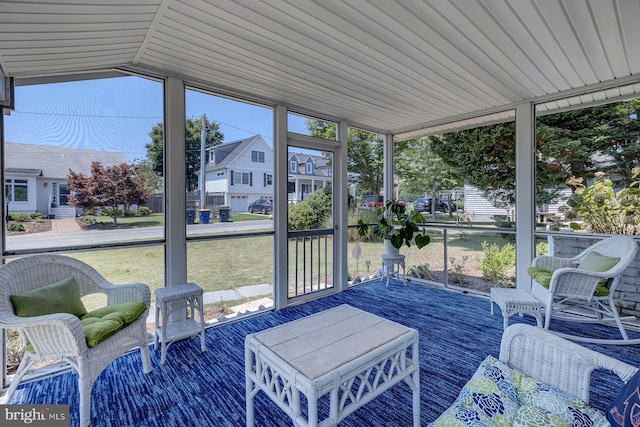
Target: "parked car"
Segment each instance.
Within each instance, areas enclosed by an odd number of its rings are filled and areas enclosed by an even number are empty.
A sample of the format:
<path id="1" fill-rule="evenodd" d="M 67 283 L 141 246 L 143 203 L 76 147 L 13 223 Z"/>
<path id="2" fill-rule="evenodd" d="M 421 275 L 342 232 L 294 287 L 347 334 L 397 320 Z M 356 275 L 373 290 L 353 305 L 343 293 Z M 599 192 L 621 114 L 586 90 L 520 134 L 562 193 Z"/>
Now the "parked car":
<path id="1" fill-rule="evenodd" d="M 362 200 L 360 206 L 363 207 L 369 207 L 370 209 L 374 209 L 378 206 L 383 206 L 384 204 L 384 198 L 383 196 L 379 196 L 378 202 L 376 206 L 374 195 L 364 195 L 363 197 L 362 195 Z"/>
<path id="2" fill-rule="evenodd" d="M 414 204 L 414 210 L 421 213 L 432 213 L 432 208 L 431 210 L 432 202 L 432 198 L 418 198 Z"/>
<path id="3" fill-rule="evenodd" d="M 444 212 L 448 212 L 450 207 L 454 213 L 457 209 L 456 200 L 449 200 L 449 198 L 445 198 L 445 199 L 438 200 L 438 205 L 440 209 Z"/>
<path id="4" fill-rule="evenodd" d="M 433 213 L 432 208 L 433 200 L 430 196 L 429 198 L 417 198 L 413 209 L 419 212 L 429 213 Z M 449 203 L 448 199 L 438 200 L 436 211 L 447 212 L 449 211 Z M 454 212 L 456 209 L 455 205 L 452 202 L 451 208 Z"/>
<path id="5" fill-rule="evenodd" d="M 262 214 L 266 214 L 273 211 L 273 204 L 271 199 L 260 198 L 250 204 L 248 208 L 248 212 L 253 213 L 258 212 Z"/>

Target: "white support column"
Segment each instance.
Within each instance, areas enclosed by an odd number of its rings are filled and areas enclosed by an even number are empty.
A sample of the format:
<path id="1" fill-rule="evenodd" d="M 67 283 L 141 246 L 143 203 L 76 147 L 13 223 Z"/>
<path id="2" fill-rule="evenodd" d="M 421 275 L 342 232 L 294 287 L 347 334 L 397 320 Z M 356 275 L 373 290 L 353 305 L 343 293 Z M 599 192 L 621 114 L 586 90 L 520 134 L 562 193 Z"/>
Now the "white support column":
<path id="1" fill-rule="evenodd" d="M 166 285 L 187 283 L 186 261 L 186 202 L 185 191 L 186 187 L 185 168 L 185 90 L 182 80 L 170 76 L 165 82 L 164 100 L 165 110 L 164 133 L 164 150 L 165 236 L 168 243 L 165 250 L 165 281 Z"/>
<path id="2" fill-rule="evenodd" d="M 340 122 L 338 125 L 338 141 L 340 146 L 335 152 L 333 162 L 333 213 L 334 217 L 333 221 L 334 229 L 334 270 L 335 278 L 334 283 L 338 283 L 338 292 L 348 289 L 348 197 L 347 160 L 348 126 L 346 122 Z"/>
<path id="3" fill-rule="evenodd" d="M 394 197 L 393 188 L 394 190 L 394 151 L 393 136 L 391 133 L 387 133 L 384 137 L 383 146 L 383 159 L 384 163 L 383 169 L 384 173 L 383 174 L 384 196 L 385 201 Z"/>
<path id="4" fill-rule="evenodd" d="M 535 112 L 533 104 L 528 103 L 516 106 L 516 241 L 516 284 L 517 288 L 528 292 L 531 288 L 531 280 L 527 273 L 527 269 L 530 265 L 535 253 L 535 182 Z"/>
<path id="5" fill-rule="evenodd" d="M 275 285 L 274 292 L 274 302 L 276 310 L 287 306 L 288 288 L 288 240 L 287 236 L 288 230 L 287 216 L 288 206 L 287 186 L 288 182 L 287 121 L 287 108 L 278 104 L 275 109 L 274 120 L 274 217 L 274 230 L 275 234 L 274 245 L 274 281 Z M 296 190 L 298 184 L 296 177 Z"/>

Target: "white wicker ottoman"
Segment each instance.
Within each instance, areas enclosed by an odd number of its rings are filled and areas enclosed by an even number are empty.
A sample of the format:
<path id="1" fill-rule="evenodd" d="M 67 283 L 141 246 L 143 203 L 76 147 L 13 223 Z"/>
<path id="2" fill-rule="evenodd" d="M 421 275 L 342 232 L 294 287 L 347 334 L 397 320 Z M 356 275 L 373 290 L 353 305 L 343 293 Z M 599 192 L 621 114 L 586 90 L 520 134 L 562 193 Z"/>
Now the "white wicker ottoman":
<path id="1" fill-rule="evenodd" d="M 408 383 L 413 393 L 413 427 L 420 427 L 419 336 L 416 330 L 346 305 L 342 305 L 313 315 L 257 333 L 248 335 L 245 340 L 245 357 L 247 426 L 254 426 L 254 397 L 261 390 L 289 415 L 296 426 L 335 426 L 344 418 L 402 380 Z M 328 403 L 329 411 L 323 420 L 319 420 L 318 401 Z M 307 405 L 301 405 L 301 394 L 306 397 Z"/>
<path id="2" fill-rule="evenodd" d="M 500 307 L 504 321 L 503 326 L 504 330 L 508 327 L 509 319 L 513 314 L 528 314 L 536 318 L 538 328 L 542 326 L 542 319 L 543 307 L 542 303 L 530 294 L 518 289 L 510 288 L 499 288 L 495 287 L 490 289 L 491 307 L 491 314 L 494 315 L 494 303 Z"/>

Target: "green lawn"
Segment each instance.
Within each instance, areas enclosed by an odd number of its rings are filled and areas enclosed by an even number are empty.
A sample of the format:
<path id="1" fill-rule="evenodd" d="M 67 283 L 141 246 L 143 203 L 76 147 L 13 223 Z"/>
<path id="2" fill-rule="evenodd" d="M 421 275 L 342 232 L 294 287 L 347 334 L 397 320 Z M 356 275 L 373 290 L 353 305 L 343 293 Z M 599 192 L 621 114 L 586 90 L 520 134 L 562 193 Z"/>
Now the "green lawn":
<path id="1" fill-rule="evenodd" d="M 234 290 L 247 285 L 273 284 L 273 235 L 238 238 L 218 239 L 211 241 L 191 242 L 187 243 L 187 280 L 195 282 L 207 292 Z M 70 254 L 95 268 L 113 283 L 143 282 L 153 289 L 164 286 L 164 250 L 162 246 L 148 247 L 122 248 Z M 470 228 L 463 230 L 450 230 L 447 237 L 449 270 L 455 265 L 462 266 L 462 273 L 478 276 L 483 254 L 481 244 L 485 241 L 503 246 L 507 241 L 497 233 L 477 232 Z M 348 243 L 348 271 L 351 278 L 373 274 L 381 266 L 382 241 L 361 241 L 353 240 Z M 442 271 L 444 264 L 444 233 L 440 230 L 429 229 L 428 233 L 432 239 L 431 243 L 422 249 L 403 247 L 401 251 L 406 257 L 406 267 L 428 264 L 430 269 Z M 360 246 L 361 255 L 357 262 L 351 254 L 356 243 Z M 331 271 L 333 260 L 329 254 L 327 268 Z M 290 258 L 295 263 L 293 248 L 289 248 Z M 293 278 L 294 270 L 290 265 L 289 273 Z M 366 267 L 366 260 L 370 261 L 369 272 Z M 264 216 L 247 214 L 238 214 L 245 216 Z M 317 272 L 315 263 L 312 268 Z"/>

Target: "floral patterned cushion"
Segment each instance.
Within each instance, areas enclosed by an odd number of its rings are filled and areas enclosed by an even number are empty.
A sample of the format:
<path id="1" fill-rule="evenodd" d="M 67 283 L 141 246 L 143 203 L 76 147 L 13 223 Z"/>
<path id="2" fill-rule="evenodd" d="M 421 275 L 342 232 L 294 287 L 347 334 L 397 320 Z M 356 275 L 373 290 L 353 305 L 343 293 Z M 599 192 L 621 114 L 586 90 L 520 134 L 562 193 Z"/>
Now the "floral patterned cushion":
<path id="1" fill-rule="evenodd" d="M 591 408 L 580 399 L 528 377 L 521 372 L 509 367 L 492 356 L 488 356 L 481 364 L 467 384 L 464 386 L 454 404 L 429 426 L 435 427 L 492 426 L 519 426 L 534 427 L 555 426 L 559 427 L 604 426 L 608 424 L 603 414 Z"/>

